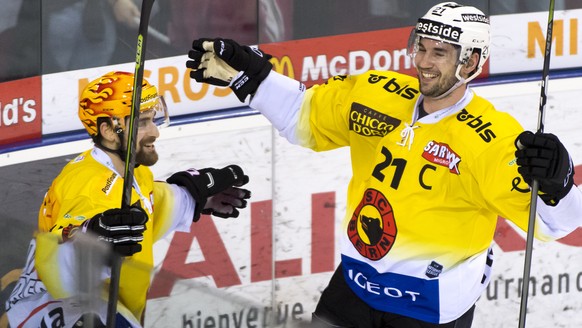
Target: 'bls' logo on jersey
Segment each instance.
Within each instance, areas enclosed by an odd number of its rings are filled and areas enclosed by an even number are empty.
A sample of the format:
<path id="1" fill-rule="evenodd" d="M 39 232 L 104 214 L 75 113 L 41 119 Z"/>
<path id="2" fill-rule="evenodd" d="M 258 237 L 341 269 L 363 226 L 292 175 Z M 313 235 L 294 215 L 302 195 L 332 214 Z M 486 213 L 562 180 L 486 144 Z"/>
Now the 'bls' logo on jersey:
<path id="1" fill-rule="evenodd" d="M 433 140 L 433 141 L 428 142 L 424 149 L 422 157 L 431 162 L 435 164 L 447 167 L 451 173 L 459 175 L 460 173 L 458 166 L 461 160 L 461 158 L 457 153 L 452 150 L 448 144 L 444 143 L 440 143 Z"/>
<path id="2" fill-rule="evenodd" d="M 391 78 L 386 84 L 382 87 L 387 91 L 391 93 L 395 93 L 406 99 L 410 100 L 414 98 L 420 91 L 407 85 L 402 86 L 396 82 L 396 78 Z M 386 77 L 373 74 L 371 74 L 368 80 L 369 83 L 374 84 L 386 79 Z"/>
<path id="3" fill-rule="evenodd" d="M 457 113 L 457 119 L 462 122 L 467 122 L 466 124 L 470 127 L 475 130 L 484 141 L 488 143 L 497 137 L 495 134 L 489 127 L 493 124 L 490 122 L 484 122 L 481 115 L 476 117 L 473 115 L 469 114 L 467 110 L 463 109 L 458 115 Z"/>
<path id="4" fill-rule="evenodd" d="M 386 198 L 380 191 L 373 189 L 367 189 L 360 203 L 352 215 L 347 230 L 348 237 L 358 252 L 363 256 L 371 260 L 376 261 L 382 258 L 389 252 L 393 245 L 397 234 L 397 230 L 393 212 L 390 204 Z"/>

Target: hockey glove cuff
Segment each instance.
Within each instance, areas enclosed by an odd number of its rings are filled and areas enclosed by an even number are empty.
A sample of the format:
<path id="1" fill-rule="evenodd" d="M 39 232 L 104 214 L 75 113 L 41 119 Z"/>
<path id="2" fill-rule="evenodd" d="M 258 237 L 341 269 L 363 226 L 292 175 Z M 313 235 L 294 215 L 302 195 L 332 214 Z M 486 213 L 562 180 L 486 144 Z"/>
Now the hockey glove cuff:
<path id="1" fill-rule="evenodd" d="M 256 91 L 259 85 L 267 76 L 273 67 L 269 60 L 272 56 L 263 52 L 258 49 L 240 45 L 233 40 L 227 39 L 203 39 L 194 40 L 192 48 L 189 53 L 189 58 L 192 60 L 187 61 L 186 66 L 194 70 L 190 73 L 191 78 L 199 82 L 207 83 L 221 86 L 225 86 L 229 85 L 241 102 L 244 102 L 248 95 L 253 95 Z M 231 81 L 239 72 L 243 72 L 235 81 Z"/>
<path id="2" fill-rule="evenodd" d="M 245 208 L 247 204 L 246 199 L 250 198 L 250 191 L 239 187 L 248 183 L 249 178 L 238 165 L 230 165 L 222 169 L 208 168 L 198 170 L 192 169 L 175 173 L 167 179 L 168 183 L 175 184 L 186 188 L 196 202 L 196 207 L 193 219 L 194 222 L 198 221 L 201 214 L 212 214 L 216 216 L 224 218 L 235 217 L 239 215 L 237 208 Z"/>
<path id="3" fill-rule="evenodd" d="M 517 159 L 518 171 L 530 186 L 535 178 L 539 183 L 539 196 L 547 205 L 554 206 L 564 197 L 568 194 L 573 185 L 574 168 L 573 163 L 566 149 L 560 141 L 555 135 L 547 133 L 533 133 L 529 131 L 524 131 L 517 138 L 515 142 L 517 148 L 515 155 Z"/>
<path id="4" fill-rule="evenodd" d="M 144 210 L 138 207 L 133 207 L 125 209 L 111 209 L 96 215 L 82 224 L 82 231 L 85 233 L 89 232 L 95 234 L 98 240 L 104 241 L 112 245 L 114 251 L 123 256 L 130 256 L 141 251 L 142 247 L 140 243 L 143 239 L 143 234 L 146 229 L 146 224 L 148 217 Z"/>

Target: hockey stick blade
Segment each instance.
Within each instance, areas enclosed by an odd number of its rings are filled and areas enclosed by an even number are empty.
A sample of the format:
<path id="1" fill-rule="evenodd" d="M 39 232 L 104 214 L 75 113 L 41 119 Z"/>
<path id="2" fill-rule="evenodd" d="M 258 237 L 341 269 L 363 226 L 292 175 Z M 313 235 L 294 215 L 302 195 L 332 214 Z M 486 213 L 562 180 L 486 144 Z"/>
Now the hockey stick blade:
<path id="1" fill-rule="evenodd" d="M 127 208 L 131 206 L 131 198 L 134 175 L 135 161 L 135 154 L 137 130 L 137 123 L 139 118 L 144 69 L 145 52 L 149 20 L 153 5 L 154 0 L 143 0 L 141 8 L 140 21 L 138 29 L 136 52 L 136 63 L 134 75 L 133 93 L 129 124 L 126 133 L 128 133 L 127 149 L 126 153 L 123 190 L 121 208 Z M 121 269 L 123 259 L 119 255 L 113 254 L 111 261 L 111 273 L 107 314 L 107 321 L 106 326 L 109 328 L 114 328 L 115 326 Z"/>

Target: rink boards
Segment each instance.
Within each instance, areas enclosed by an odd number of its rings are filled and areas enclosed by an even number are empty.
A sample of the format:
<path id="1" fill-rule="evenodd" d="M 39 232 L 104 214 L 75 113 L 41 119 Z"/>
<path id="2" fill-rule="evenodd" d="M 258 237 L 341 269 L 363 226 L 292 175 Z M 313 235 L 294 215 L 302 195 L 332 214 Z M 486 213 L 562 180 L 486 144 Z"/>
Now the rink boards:
<path id="1" fill-rule="evenodd" d="M 154 276 L 147 309 L 146 327 L 236 327 L 291 326 L 308 318 L 339 259 L 336 242 L 342 232 L 339 227 L 345 206 L 345 190 L 351 174 L 347 148 L 318 154 L 289 144 L 258 114 L 243 117 L 172 126 L 161 131 L 161 137 L 156 144 L 162 160 L 152 168 L 157 178 L 164 179 L 172 172 L 192 167 L 221 166 L 233 163 L 241 165 L 250 177 L 248 187 L 253 194 L 249 207 L 236 219 L 205 218 L 192 226 L 192 233 L 176 233 L 158 243 L 155 248 L 157 271 Z M 529 304 L 528 327 L 574 327 L 582 324 L 582 320 L 575 314 L 582 310 L 582 233 L 576 232 L 563 240 L 547 244 L 535 243 Z M 19 215 L 2 221 L 12 221 L 11 230 L 19 221 L 20 235 L 9 229 L 0 229 L 1 240 L 13 253 L 25 246 L 35 223 L 36 209 L 46 187 L 68 159 L 92 144 L 84 140 L 3 154 L 0 173 L 16 186 L 6 192 L 2 212 Z M 495 239 L 494 275 L 491 284 L 479 302 L 475 316 L 475 327 L 505 327 L 517 325 L 520 298 L 519 281 L 522 277 L 525 235 L 504 220 L 500 220 Z M 546 119 L 546 131 L 558 134 L 570 152 L 578 171 L 582 172 L 582 142 L 579 97 L 582 91 L 582 78 L 551 79 Z M 528 129 L 535 129 L 537 122 L 539 81 L 475 87 L 475 91 L 493 102 L 498 109 L 510 112 Z M 17 271 L 19 258 L 2 263 Z M 11 276 L 6 274 L 3 278 L 9 284 Z M 582 184 L 579 172 L 576 184 Z"/>

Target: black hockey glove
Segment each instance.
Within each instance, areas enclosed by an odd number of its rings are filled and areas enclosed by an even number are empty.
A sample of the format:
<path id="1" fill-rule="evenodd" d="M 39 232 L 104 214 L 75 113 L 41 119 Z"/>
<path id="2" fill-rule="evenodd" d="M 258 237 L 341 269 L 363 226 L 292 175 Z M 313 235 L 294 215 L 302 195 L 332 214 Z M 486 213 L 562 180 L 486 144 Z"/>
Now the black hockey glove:
<path id="1" fill-rule="evenodd" d="M 133 207 L 125 209 L 111 209 L 96 215 L 82 224 L 82 232 L 91 232 L 97 235 L 97 239 L 104 241 L 112 245 L 114 251 L 123 256 L 131 256 L 136 253 L 141 251 L 142 247 L 140 243 L 143 239 L 143 233 L 146 229 L 146 224 L 148 217 L 144 210 L 138 207 Z"/>
<path id="2" fill-rule="evenodd" d="M 190 73 L 190 77 L 198 82 L 207 83 L 220 86 L 226 86 L 230 85 L 235 94 L 241 102 L 244 102 L 248 95 L 253 95 L 256 91 L 259 85 L 267 76 L 273 67 L 269 60 L 272 56 L 265 53 L 258 49 L 240 45 L 233 40 L 220 38 L 214 39 L 202 38 L 193 41 L 192 50 L 188 51 L 190 60 L 187 61 L 186 66 L 194 70 Z M 241 71 L 244 72 L 231 84 L 232 79 Z"/>
<path id="3" fill-rule="evenodd" d="M 540 198 L 548 205 L 554 206 L 569 192 L 573 185 L 574 167 L 571 159 L 566 149 L 555 135 L 547 133 L 533 133 L 529 131 L 524 131 L 517 138 L 515 142 L 517 149 L 515 156 L 517 157 L 518 171 L 530 186 L 535 178 L 539 183 Z"/>
<path id="4" fill-rule="evenodd" d="M 196 207 L 193 219 L 194 222 L 198 221 L 201 214 L 211 214 L 223 218 L 238 217 L 239 213 L 238 209 L 246 208 L 247 203 L 246 199 L 250 198 L 250 191 L 239 187 L 248 183 L 249 178 L 238 165 L 230 165 L 222 169 L 208 168 L 197 170 L 192 169 L 175 173 L 167 179 L 168 183 L 179 185 L 185 187 L 192 196 L 196 202 Z"/>

